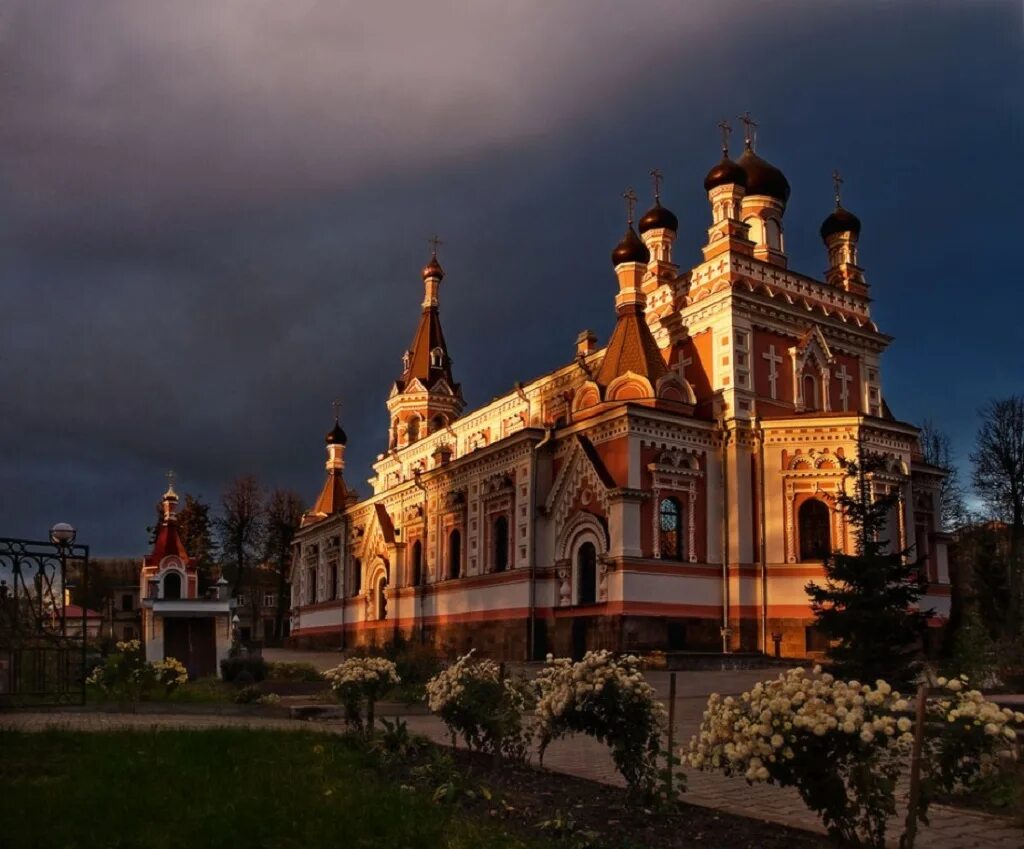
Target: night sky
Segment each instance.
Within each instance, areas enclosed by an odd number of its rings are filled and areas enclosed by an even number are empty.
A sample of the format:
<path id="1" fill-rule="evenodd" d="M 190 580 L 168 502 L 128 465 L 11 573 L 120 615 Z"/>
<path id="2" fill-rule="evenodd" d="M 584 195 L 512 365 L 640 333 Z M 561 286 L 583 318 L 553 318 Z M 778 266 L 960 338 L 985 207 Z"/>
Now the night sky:
<path id="1" fill-rule="evenodd" d="M 298 0 L 0 0 L 0 535 L 42 538 L 55 521 L 71 521 L 96 555 L 141 555 L 167 468 L 178 472 L 178 488 L 217 503 L 223 484 L 243 472 L 314 499 L 323 478 L 323 440 L 338 396 L 349 437 L 347 479 L 365 496 L 371 462 L 387 443 L 385 399 L 417 322 L 429 236 L 442 237 L 441 314 L 456 374 L 470 407 L 571 359 L 578 331 L 592 327 L 603 345 L 613 325 L 616 283 L 608 255 L 624 230 L 622 190 L 634 185 L 646 210 L 653 167 L 665 173 L 662 201 L 681 218 L 675 258 L 684 268 L 697 264 L 710 216 L 701 180 L 719 156 L 718 122 L 749 109 L 758 123 L 758 152 L 785 172 L 794 190 L 785 219 L 790 268 L 820 277 L 826 263 L 817 228 L 832 206 L 831 170 L 844 173 L 844 204 L 864 222 L 860 248 L 880 329 L 897 337 L 882 361 L 885 396 L 898 419 L 937 419 L 965 464 L 982 402 L 1024 390 L 1021 331 L 1024 125 L 1024 5 L 1019 1 L 747 2 L 306 2 Z"/>

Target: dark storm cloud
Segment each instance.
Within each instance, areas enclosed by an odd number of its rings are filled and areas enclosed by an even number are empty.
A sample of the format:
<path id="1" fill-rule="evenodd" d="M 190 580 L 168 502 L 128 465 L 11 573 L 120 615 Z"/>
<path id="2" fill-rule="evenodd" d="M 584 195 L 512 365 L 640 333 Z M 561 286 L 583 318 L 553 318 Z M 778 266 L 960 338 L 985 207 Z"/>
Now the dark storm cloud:
<path id="1" fill-rule="evenodd" d="M 613 2 L 498 3 L 146 2 L 139 0 L 29 0 L 0 4 L 0 270 L 0 533 L 38 535 L 56 518 L 69 518 L 104 553 L 137 553 L 167 466 L 178 470 L 183 488 L 214 499 L 225 481 L 244 471 L 312 497 L 319 483 L 331 399 L 341 396 L 350 439 L 349 478 L 360 490 L 385 437 L 384 399 L 416 320 L 427 237 L 437 229 L 445 240 L 442 312 L 456 371 L 472 404 L 567 359 L 576 331 L 590 325 L 606 338 L 613 316 L 608 251 L 622 230 L 620 192 L 657 164 L 669 175 L 666 191 L 682 221 L 681 262 L 696 262 L 707 215 L 699 180 L 716 156 L 714 123 L 749 107 L 761 121 L 762 149 L 786 170 L 794 187 L 787 236 L 794 267 L 814 274 L 824 261 L 814 232 L 830 201 L 827 175 L 837 164 L 847 173 L 850 204 L 865 221 L 864 253 L 883 327 L 903 339 L 886 362 L 887 391 L 901 416 L 929 413 L 927 391 L 942 392 L 940 377 L 913 393 L 909 376 L 922 360 L 949 370 L 947 338 L 934 329 L 950 321 L 934 293 L 955 293 L 964 273 L 998 274 L 998 261 L 979 269 L 969 224 L 956 239 L 937 232 L 936 220 L 1021 220 L 1005 198 L 988 198 L 969 178 L 980 147 L 1020 145 L 1020 13 L 1018 4 L 623 3 Z M 990 337 L 978 360 L 1005 357 L 1008 350 Z M 980 383 L 967 407 L 998 389 Z M 939 169 L 950 176 L 940 189 L 928 178 Z"/>

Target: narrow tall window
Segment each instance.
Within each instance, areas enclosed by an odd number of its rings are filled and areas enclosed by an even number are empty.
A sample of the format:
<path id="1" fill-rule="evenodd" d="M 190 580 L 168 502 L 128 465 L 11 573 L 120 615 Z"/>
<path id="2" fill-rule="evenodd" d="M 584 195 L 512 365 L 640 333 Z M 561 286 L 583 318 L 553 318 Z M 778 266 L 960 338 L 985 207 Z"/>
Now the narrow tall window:
<path id="1" fill-rule="evenodd" d="M 316 588 L 317 577 L 316 568 L 311 568 L 307 570 L 307 579 L 306 592 L 307 596 L 306 600 L 308 604 L 314 604 L 317 600 L 317 586 Z"/>
<path id="2" fill-rule="evenodd" d="M 800 557 L 800 561 L 824 560 L 831 552 L 830 512 L 827 505 L 819 499 L 809 499 L 800 506 L 798 513 L 798 526 Z"/>
<path id="3" fill-rule="evenodd" d="M 578 594 L 578 605 L 595 604 L 597 600 L 596 549 L 592 542 L 585 542 L 577 552 Z"/>
<path id="4" fill-rule="evenodd" d="M 461 533 L 457 528 L 451 531 L 449 538 L 449 577 L 453 579 L 459 578 L 461 573 Z"/>
<path id="5" fill-rule="evenodd" d="M 805 411 L 814 411 L 820 409 L 820 404 L 818 396 L 818 382 L 814 375 L 808 374 L 803 375 L 803 399 Z"/>
<path id="6" fill-rule="evenodd" d="M 508 563 L 509 554 L 508 550 L 509 536 L 508 520 L 506 516 L 502 515 L 495 520 L 493 527 L 493 549 L 494 571 L 499 572 L 506 570 Z"/>
<path id="7" fill-rule="evenodd" d="M 660 554 L 663 559 L 678 560 L 683 560 L 683 542 L 682 523 L 680 502 L 676 498 L 670 497 L 661 501 L 659 511 L 659 530 Z"/>
<path id="8" fill-rule="evenodd" d="M 411 576 L 411 586 L 419 586 L 422 582 L 422 543 L 418 540 L 413 544 L 412 551 Z"/>
<path id="9" fill-rule="evenodd" d="M 328 590 L 328 600 L 335 600 L 337 597 L 338 567 L 337 563 L 332 563 L 330 569 L 330 586 Z"/>
<path id="10" fill-rule="evenodd" d="M 361 591 L 361 582 L 362 576 L 361 563 L 358 558 L 354 558 L 352 562 L 352 589 L 351 593 L 353 596 L 358 595 Z"/>
<path id="11" fill-rule="evenodd" d="M 377 588 L 377 611 L 379 620 L 385 620 L 387 617 L 387 602 L 386 595 L 387 579 L 383 575 L 378 581 Z"/>
<path id="12" fill-rule="evenodd" d="M 407 435 L 409 444 L 419 440 L 420 420 L 418 417 L 414 416 L 409 421 L 407 427 Z"/>

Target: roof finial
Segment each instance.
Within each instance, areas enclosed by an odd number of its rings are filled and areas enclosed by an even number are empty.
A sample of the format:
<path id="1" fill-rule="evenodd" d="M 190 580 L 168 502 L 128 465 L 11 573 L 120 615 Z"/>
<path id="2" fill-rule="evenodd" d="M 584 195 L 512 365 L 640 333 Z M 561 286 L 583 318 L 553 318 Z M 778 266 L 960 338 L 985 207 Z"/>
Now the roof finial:
<path id="1" fill-rule="evenodd" d="M 443 243 L 436 234 L 427 242 L 432 245 L 432 259 L 437 259 L 437 250 L 439 245 L 443 244 Z"/>
<path id="2" fill-rule="evenodd" d="M 341 402 L 339 399 L 335 399 L 332 403 L 332 407 L 334 412 L 336 423 L 340 421 L 340 412 Z"/>
<path id="3" fill-rule="evenodd" d="M 732 129 L 727 120 L 722 120 L 717 126 L 719 127 L 722 133 L 722 150 L 723 158 L 728 158 L 729 139 Z"/>
<path id="4" fill-rule="evenodd" d="M 739 120 L 744 124 L 744 137 L 745 147 L 752 150 L 756 140 L 756 129 L 758 125 L 751 117 L 748 110 L 743 115 L 739 116 Z"/>
<path id="5" fill-rule="evenodd" d="M 653 179 L 654 191 L 654 196 L 656 205 L 660 205 L 660 187 L 663 176 L 659 169 L 654 168 L 649 172 Z"/>
<path id="6" fill-rule="evenodd" d="M 169 470 L 166 474 L 168 481 L 168 489 L 164 496 L 176 495 L 174 488 L 174 481 L 176 476 L 174 470 Z"/>
<path id="7" fill-rule="evenodd" d="M 836 209 L 841 206 L 841 186 L 844 181 L 838 170 L 834 170 L 832 176 L 834 188 Z"/>
<path id="8" fill-rule="evenodd" d="M 625 198 L 627 207 L 627 221 L 630 228 L 633 226 L 635 206 L 637 201 L 637 196 L 632 187 L 628 187 L 622 196 Z"/>

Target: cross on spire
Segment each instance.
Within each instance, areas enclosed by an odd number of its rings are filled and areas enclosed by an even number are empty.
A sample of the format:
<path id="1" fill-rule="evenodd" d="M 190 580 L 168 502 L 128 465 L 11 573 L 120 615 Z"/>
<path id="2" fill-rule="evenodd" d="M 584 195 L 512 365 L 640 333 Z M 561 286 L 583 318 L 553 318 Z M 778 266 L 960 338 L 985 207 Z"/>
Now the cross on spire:
<path id="1" fill-rule="evenodd" d="M 722 133 L 722 148 L 723 158 L 728 158 L 729 137 L 732 131 L 731 125 L 725 119 L 717 125 Z"/>
<path id="2" fill-rule="evenodd" d="M 173 488 L 175 477 L 175 473 L 172 469 L 165 473 L 168 481 L 169 488 Z"/>
<path id="3" fill-rule="evenodd" d="M 757 123 L 751 118 L 749 110 L 738 118 L 744 125 L 744 140 L 746 148 L 751 149 L 753 148 L 756 133 Z"/>
<path id="4" fill-rule="evenodd" d="M 634 218 L 635 207 L 637 200 L 637 195 L 631 186 L 622 194 L 626 201 L 627 209 L 627 216 L 628 226 L 632 227 Z"/>
<path id="5" fill-rule="evenodd" d="M 649 172 L 652 178 L 654 187 L 654 196 L 656 204 L 660 204 L 660 188 L 663 177 L 662 173 L 656 167 Z"/>
<path id="6" fill-rule="evenodd" d="M 335 399 L 332 403 L 332 406 L 334 413 L 336 421 L 340 421 L 340 412 L 341 402 L 339 399 Z"/>
<path id="7" fill-rule="evenodd" d="M 432 247 L 432 256 L 435 260 L 437 257 L 437 250 L 439 245 L 443 244 L 442 240 L 435 234 L 428 242 Z"/>
<path id="8" fill-rule="evenodd" d="M 841 204 L 841 186 L 844 181 L 837 169 L 832 172 L 833 186 L 834 184 L 835 201 L 836 207 L 839 208 Z"/>

